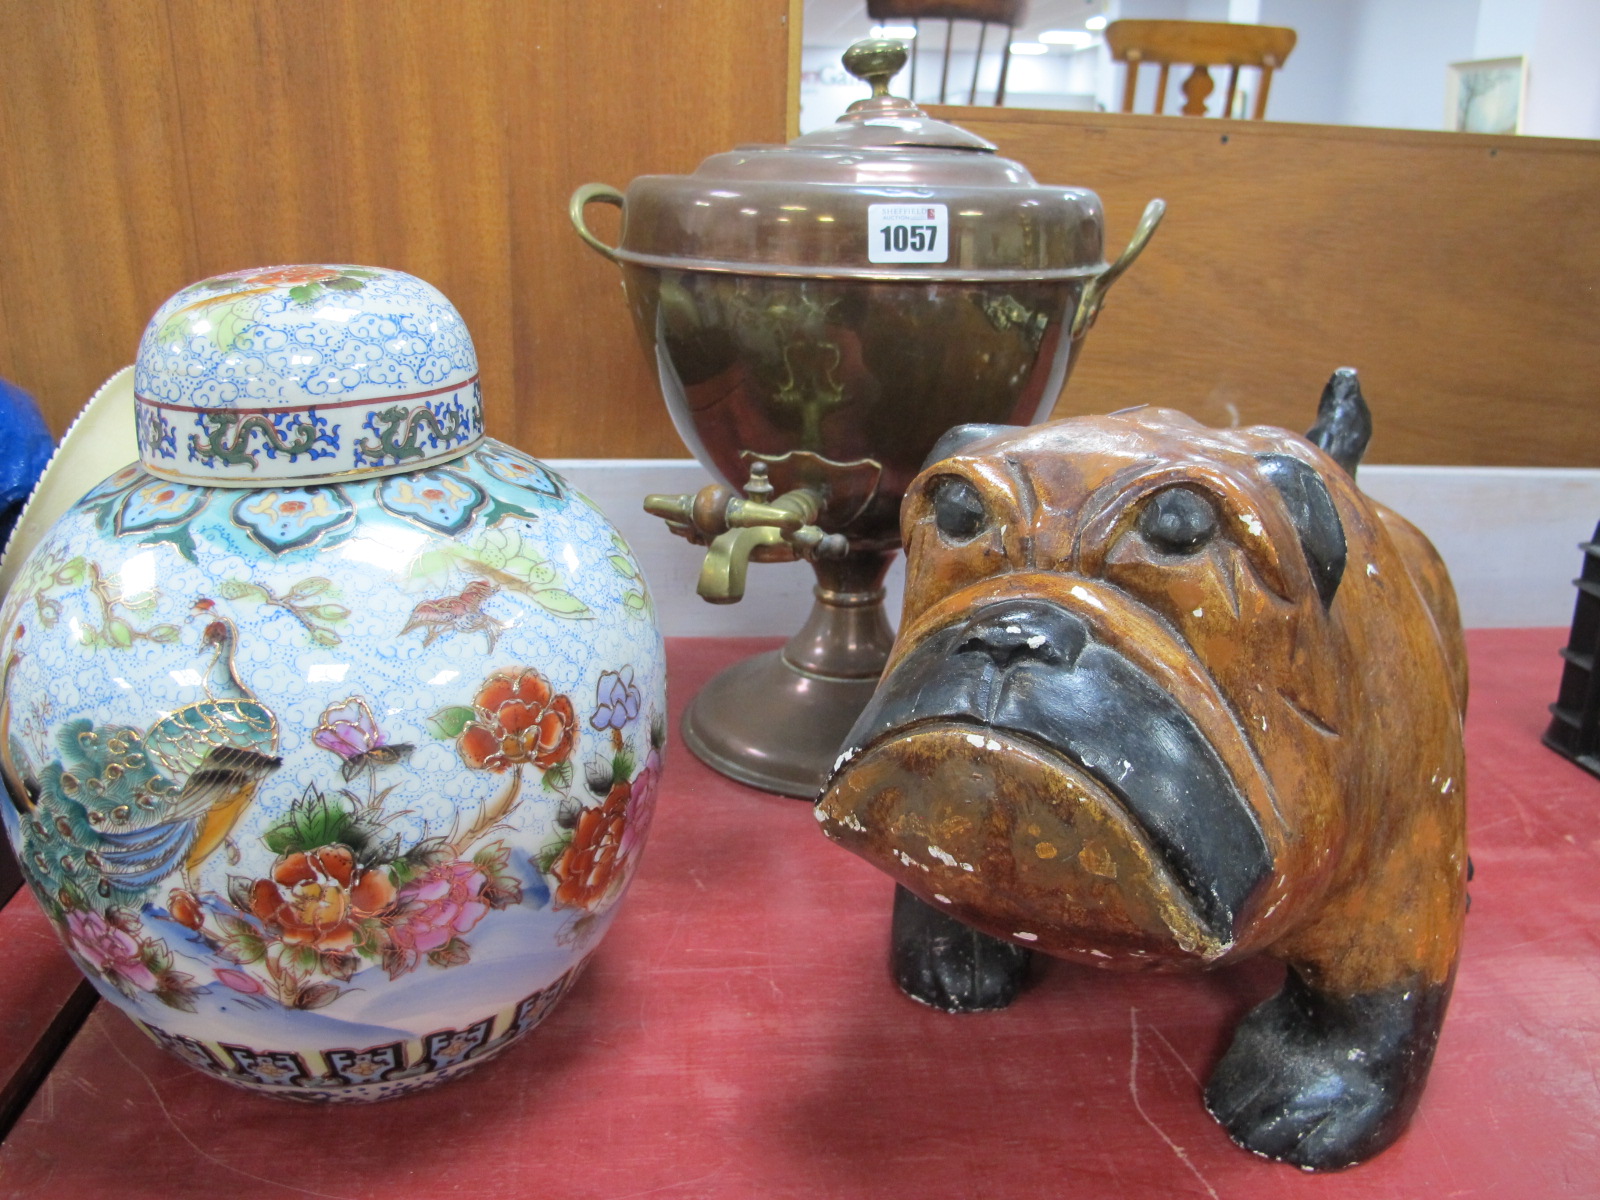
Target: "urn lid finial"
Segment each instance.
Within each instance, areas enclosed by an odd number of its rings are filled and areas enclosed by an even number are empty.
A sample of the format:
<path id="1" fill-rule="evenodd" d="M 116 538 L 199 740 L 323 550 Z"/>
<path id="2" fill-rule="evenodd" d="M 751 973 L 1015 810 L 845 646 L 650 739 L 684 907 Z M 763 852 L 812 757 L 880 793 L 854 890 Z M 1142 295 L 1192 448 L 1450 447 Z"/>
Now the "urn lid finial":
<path id="1" fill-rule="evenodd" d="M 993 154 L 996 145 L 960 127 L 928 116 L 911 98 L 892 95 L 889 90 L 891 81 L 906 64 L 908 54 L 904 42 L 888 39 L 872 39 L 854 42 L 840 59 L 847 72 L 871 86 L 871 96 L 853 102 L 836 123 L 803 135 L 789 144 L 795 147 L 876 150 L 917 147 Z M 952 163 L 948 167 L 959 172 L 971 167 Z"/>
<path id="2" fill-rule="evenodd" d="M 436 288 L 406 273 L 383 268 L 314 264 L 238 270 L 190 285 L 168 299 L 149 322 L 139 346 L 135 381 L 138 442 L 144 467 L 163 478 L 225 486 L 266 486 L 280 480 L 313 483 L 417 469 L 457 457 L 483 440 L 483 427 L 477 358 L 469 332 L 456 308 Z"/>
<path id="3" fill-rule="evenodd" d="M 884 39 L 857 41 L 848 48 L 842 58 L 843 65 L 852 75 L 869 83 L 872 88 L 872 99 L 888 96 L 889 81 L 904 67 L 907 60 L 907 52 L 903 42 Z"/>

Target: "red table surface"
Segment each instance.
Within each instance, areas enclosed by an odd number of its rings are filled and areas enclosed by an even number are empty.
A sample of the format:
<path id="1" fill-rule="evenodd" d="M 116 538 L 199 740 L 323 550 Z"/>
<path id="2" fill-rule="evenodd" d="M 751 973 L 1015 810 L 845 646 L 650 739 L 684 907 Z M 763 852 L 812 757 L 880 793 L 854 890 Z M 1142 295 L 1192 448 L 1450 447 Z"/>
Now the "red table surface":
<path id="1" fill-rule="evenodd" d="M 25 888 L 0 907 L 0 1133 L 7 1111 L 14 1111 L 13 1100 L 24 1097 L 30 1080 L 36 1077 L 61 1039 L 60 1030 L 51 1027 L 65 1007 L 82 1016 L 81 1004 L 72 1004 L 73 995 L 84 979 L 61 948 L 57 935 Z"/>
<path id="2" fill-rule="evenodd" d="M 807 804 L 762 795 L 717 777 L 674 744 L 650 851 L 617 923 L 581 983 L 531 1038 L 460 1083 L 371 1107 L 310 1108 L 256 1097 L 210 1080 L 169 1058 L 102 1003 L 0 1149 L 0 1195 L 66 1197 L 842 1197 L 1538 1197 L 1600 1196 L 1600 782 L 1537 744 L 1558 679 L 1560 630 L 1480 631 L 1470 636 L 1475 681 L 1469 726 L 1472 851 L 1477 867 L 1464 961 L 1427 1095 L 1408 1135 L 1370 1165 L 1316 1177 L 1238 1151 L 1201 1108 L 1200 1082 L 1225 1047 L 1231 1024 L 1276 986 L 1277 970 L 1259 962 L 1201 977 L 1120 976 L 1049 964 L 1010 1011 L 956 1018 L 901 998 L 885 974 L 891 882 L 820 836 Z M 676 707 L 715 670 L 768 643 L 678 640 L 669 649 Z"/>

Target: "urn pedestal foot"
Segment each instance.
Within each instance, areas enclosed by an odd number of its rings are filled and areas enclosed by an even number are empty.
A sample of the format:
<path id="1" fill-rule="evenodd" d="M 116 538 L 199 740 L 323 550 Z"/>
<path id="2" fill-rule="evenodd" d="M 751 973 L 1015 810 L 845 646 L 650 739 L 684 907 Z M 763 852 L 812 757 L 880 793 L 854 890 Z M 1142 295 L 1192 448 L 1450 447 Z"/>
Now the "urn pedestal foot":
<path id="1" fill-rule="evenodd" d="M 759 789 L 808 800 L 816 798 L 849 731 L 874 692 L 894 638 L 883 609 L 883 583 L 893 552 L 851 552 L 842 560 L 814 564 L 818 578 L 813 609 L 805 624 L 783 648 L 746 659 L 716 675 L 692 701 L 681 723 L 685 743 L 696 757 L 723 775 Z"/>

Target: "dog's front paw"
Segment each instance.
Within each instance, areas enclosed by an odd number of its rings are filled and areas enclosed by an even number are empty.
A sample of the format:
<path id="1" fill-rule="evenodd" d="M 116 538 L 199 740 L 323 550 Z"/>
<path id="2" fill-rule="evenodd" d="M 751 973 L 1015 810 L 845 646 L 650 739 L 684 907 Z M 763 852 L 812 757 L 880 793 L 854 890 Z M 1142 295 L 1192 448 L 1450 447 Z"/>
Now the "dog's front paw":
<path id="1" fill-rule="evenodd" d="M 993 1010 L 1009 1006 L 1024 984 L 1032 952 L 978 931 L 930 907 L 904 888 L 897 886 L 893 922 L 891 969 L 897 985 L 911 998 L 944 1011 L 958 1013 Z"/>
<path id="2" fill-rule="evenodd" d="M 1317 994 L 1292 969 L 1283 990 L 1248 1014 L 1237 1029 L 1232 1045 L 1210 1077 L 1205 1096 L 1207 1108 L 1239 1145 L 1258 1154 L 1311 1170 L 1339 1169 L 1364 1161 L 1391 1144 L 1403 1132 L 1423 1088 L 1449 992 L 1448 985 L 1419 985 L 1350 998 L 1332 998 Z"/>

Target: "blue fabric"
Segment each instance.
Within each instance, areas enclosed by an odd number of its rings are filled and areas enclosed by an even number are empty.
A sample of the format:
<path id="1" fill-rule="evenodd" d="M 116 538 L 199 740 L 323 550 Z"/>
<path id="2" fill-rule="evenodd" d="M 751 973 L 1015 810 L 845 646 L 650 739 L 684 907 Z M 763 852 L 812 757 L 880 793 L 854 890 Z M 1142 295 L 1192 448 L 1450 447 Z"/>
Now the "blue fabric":
<path id="1" fill-rule="evenodd" d="M 24 504 L 55 448 L 55 442 L 36 403 L 28 393 L 4 379 L 0 379 L 0 546 L 7 541 Z"/>

